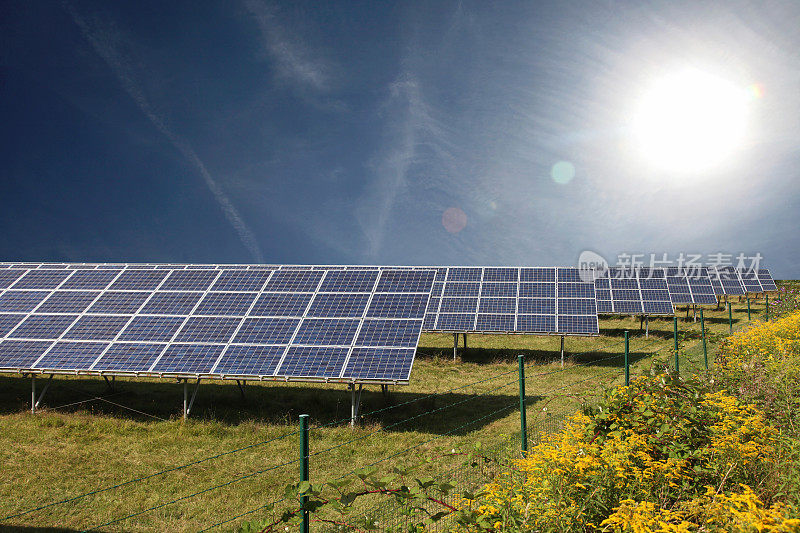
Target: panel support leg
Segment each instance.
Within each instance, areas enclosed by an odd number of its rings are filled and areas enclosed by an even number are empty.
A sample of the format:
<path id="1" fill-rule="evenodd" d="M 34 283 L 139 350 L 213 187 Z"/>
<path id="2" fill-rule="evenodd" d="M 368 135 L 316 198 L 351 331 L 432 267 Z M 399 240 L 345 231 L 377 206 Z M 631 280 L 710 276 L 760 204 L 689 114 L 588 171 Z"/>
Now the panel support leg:
<path id="1" fill-rule="evenodd" d="M 644 318 L 645 322 L 645 337 L 648 338 L 649 338 L 649 316 L 647 315 L 646 314 Z"/>
<path id="2" fill-rule="evenodd" d="M 236 382 L 240 392 L 242 399 L 246 399 L 244 385 L 245 387 L 246 381 L 244 380 L 238 380 L 237 378 Z"/>
<path id="3" fill-rule="evenodd" d="M 198 377 L 191 399 L 189 399 L 188 394 L 188 379 L 184 379 L 184 405 L 183 416 L 184 420 L 187 419 L 189 415 L 199 389 L 200 383 L 201 380 Z"/>
<path id="4" fill-rule="evenodd" d="M 357 419 L 360 406 L 360 402 L 362 389 L 363 386 L 359 383 L 357 391 L 355 384 L 350 384 L 349 387 L 351 391 L 351 419 L 350 423 L 351 427 L 354 427 Z"/>
<path id="5" fill-rule="evenodd" d="M 457 361 L 458 337 L 458 333 L 454 333 L 453 336 L 454 341 L 453 356 L 453 361 Z"/>
<path id="6" fill-rule="evenodd" d="M 464 344 L 463 348 L 465 353 L 467 349 L 467 333 L 463 333 L 463 338 Z"/>
<path id="7" fill-rule="evenodd" d="M 640 334 L 643 330 L 644 320 L 644 315 L 641 315 L 640 318 Z"/>
<path id="8" fill-rule="evenodd" d="M 108 376 L 103 375 L 104 380 L 106 384 L 107 388 L 108 391 L 112 392 L 116 389 L 114 389 L 115 380 L 115 376 L 112 375 L 110 381 L 108 377 Z"/>
<path id="9" fill-rule="evenodd" d="M 40 404 L 44 397 L 53 379 L 53 375 L 51 374 L 48 379 L 44 387 L 38 397 L 36 397 L 36 386 L 35 375 L 32 375 L 32 384 L 31 407 L 31 412 L 35 415 L 36 410 Z"/>
<path id="10" fill-rule="evenodd" d="M 388 399 L 389 395 L 389 388 L 388 384 L 382 384 L 381 387 L 381 391 L 385 399 Z"/>
<path id="11" fill-rule="evenodd" d="M 697 306 L 695 305 L 693 305 L 693 322 L 697 322 Z"/>
<path id="12" fill-rule="evenodd" d="M 564 365 L 564 354 L 565 336 L 561 336 L 560 345 L 561 366 L 563 369 Z"/>

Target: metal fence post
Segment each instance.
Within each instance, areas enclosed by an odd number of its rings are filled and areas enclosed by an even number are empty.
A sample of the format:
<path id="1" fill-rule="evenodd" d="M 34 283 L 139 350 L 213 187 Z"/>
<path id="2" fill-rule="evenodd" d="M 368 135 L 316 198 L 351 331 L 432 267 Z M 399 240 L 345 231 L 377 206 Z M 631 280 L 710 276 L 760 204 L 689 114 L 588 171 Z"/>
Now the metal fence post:
<path id="1" fill-rule="evenodd" d="M 732 307 L 730 302 L 728 302 L 728 306 L 729 326 L 729 331 L 732 335 L 733 330 L 732 325 Z"/>
<path id="2" fill-rule="evenodd" d="M 519 386 L 520 416 L 521 430 L 521 448 L 524 456 L 527 454 L 528 446 L 525 399 L 525 386 L 524 363 L 524 355 L 518 355 Z"/>
<path id="3" fill-rule="evenodd" d="M 309 414 L 300 414 L 301 430 L 301 481 L 309 482 L 309 451 L 308 424 Z M 302 501 L 303 508 L 302 515 L 302 529 L 303 533 L 309 533 L 309 512 L 305 508 L 308 503 L 308 496 L 303 496 Z"/>
<path id="4" fill-rule="evenodd" d="M 678 340 L 677 331 L 678 333 L 677 317 L 673 317 L 673 328 L 674 350 L 674 367 L 676 374 L 679 373 L 679 359 Z"/>
<path id="5" fill-rule="evenodd" d="M 629 359 L 629 331 L 625 330 L 624 334 L 625 350 L 624 360 L 625 370 L 625 385 L 628 386 L 630 385 Z"/>
<path id="6" fill-rule="evenodd" d="M 701 307 L 700 311 L 701 327 L 701 331 L 703 350 L 705 366 L 705 369 L 708 370 L 708 364 L 707 347 L 705 330 L 704 323 L 704 319 L 703 310 Z"/>
<path id="7" fill-rule="evenodd" d="M 747 295 L 746 298 L 747 303 L 748 321 L 751 321 L 751 307 L 749 297 L 749 295 Z"/>
<path id="8" fill-rule="evenodd" d="M 766 321 L 769 321 L 769 298 L 768 294 L 765 295 L 766 311 Z"/>

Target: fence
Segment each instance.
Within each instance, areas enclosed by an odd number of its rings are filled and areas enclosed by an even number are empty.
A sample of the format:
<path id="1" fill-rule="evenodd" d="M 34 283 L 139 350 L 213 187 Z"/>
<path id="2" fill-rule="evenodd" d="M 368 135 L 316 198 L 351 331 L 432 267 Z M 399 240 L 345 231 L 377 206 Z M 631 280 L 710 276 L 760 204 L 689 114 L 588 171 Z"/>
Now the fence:
<path id="1" fill-rule="evenodd" d="M 440 453 L 435 464 L 427 466 L 427 473 L 456 485 L 448 501 L 454 502 L 465 491 L 471 491 L 483 484 L 503 462 L 519 456 L 528 441 L 536 442 L 544 435 L 558 430 L 571 413 L 563 409 L 540 411 L 531 420 L 526 416 L 535 402 L 545 403 L 569 396 L 590 381 L 596 384 L 628 379 L 630 366 L 634 365 L 641 370 L 658 366 L 666 366 L 684 373 L 700 372 L 708 368 L 708 340 L 705 327 L 701 327 L 700 333 L 681 331 L 675 318 L 672 343 L 666 343 L 661 339 L 636 337 L 633 348 L 640 358 L 632 362 L 629 336 L 612 342 L 618 351 L 608 357 L 578 362 L 552 371 L 535 373 L 520 359 L 520 367 L 440 392 L 422 395 L 361 414 L 368 418 L 414 408 L 420 412 L 359 434 L 341 442 L 322 447 L 314 445 L 314 436 L 324 429 L 345 425 L 350 417 L 315 426 L 303 425 L 280 435 L 125 481 L 26 509 L 2 518 L 0 524 L 39 512 L 72 504 L 196 466 L 254 449 L 266 449 L 280 442 L 296 443 L 297 454 L 209 486 L 90 526 L 83 531 L 94 531 L 123 525 L 133 518 L 169 507 L 271 472 L 281 471 L 287 479 L 297 481 L 309 479 L 313 482 L 330 481 L 314 477 L 317 464 L 337 462 L 344 464 L 342 450 L 358 446 L 379 434 L 398 429 L 424 418 L 443 419 L 455 410 L 471 409 L 470 416 L 462 416 L 464 423 L 446 425 L 442 431 L 337 476 L 339 480 L 351 477 L 362 467 L 386 467 L 413 462 L 415 454 Z M 477 469 L 458 452 L 442 454 L 436 443 L 455 435 L 463 446 L 479 438 L 472 431 L 480 425 L 495 422 L 518 410 L 521 414 L 521 427 L 507 433 L 504 441 L 493 434 L 495 444 L 481 450 L 481 456 L 489 461 Z M 374 523 L 380 530 L 398 530 L 408 527 L 410 518 L 403 506 L 392 500 L 377 497 L 358 508 L 359 516 Z M 234 527 L 242 521 L 297 510 L 297 494 L 287 493 L 211 524 L 203 531 Z M 525 396 L 533 382 L 557 377 L 563 384 L 543 390 L 538 389 L 535 397 Z M 341 525 L 331 524 L 318 517 L 308 517 L 302 528 L 307 532 L 310 520 L 323 520 L 313 528 L 320 531 L 341 529 Z M 601 363 L 611 364 L 611 369 L 582 377 L 582 369 Z M 599 350 L 572 354 L 575 360 Z M 436 403 L 453 399 L 435 408 Z M 704 326 L 702 311 L 699 322 Z M 729 318 L 732 332 L 734 322 Z"/>

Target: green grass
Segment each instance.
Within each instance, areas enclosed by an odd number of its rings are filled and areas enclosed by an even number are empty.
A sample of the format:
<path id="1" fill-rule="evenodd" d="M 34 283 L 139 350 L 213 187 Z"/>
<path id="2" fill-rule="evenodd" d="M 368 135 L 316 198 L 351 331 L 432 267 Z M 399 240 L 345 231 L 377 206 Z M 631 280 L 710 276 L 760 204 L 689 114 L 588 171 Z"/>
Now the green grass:
<path id="1" fill-rule="evenodd" d="M 8 515 L 295 432 L 299 413 L 308 413 L 311 417 L 311 480 L 328 480 L 398 453 L 394 458 L 378 463 L 379 468 L 415 464 L 428 457 L 436 458 L 435 464 L 424 467 L 432 474 L 451 468 L 459 458 L 447 455 L 454 449 L 471 448 L 477 440 L 490 445 L 519 432 L 517 354 L 525 354 L 529 427 L 535 428 L 564 413 L 571 413 L 601 392 L 603 386 L 622 383 L 623 331 L 631 330 L 632 376 L 650 368 L 656 350 L 663 361 L 672 361 L 672 319 L 651 319 L 649 339 L 639 334 L 639 320 L 627 317 L 601 320 L 601 336 L 592 338 L 567 337 L 567 360 L 563 371 L 560 364 L 559 338 L 509 335 L 468 335 L 468 348 L 453 362 L 452 334 L 423 335 L 409 386 L 393 387 L 387 399 L 377 387 L 366 388 L 362 398 L 363 422 L 353 430 L 347 424 L 351 397 L 343 385 L 266 383 L 248 384 L 243 399 L 235 383 L 211 382 L 202 384 L 190 420 L 180 420 L 183 386 L 167 380 L 118 380 L 115 392 L 107 391 L 103 380 L 56 376 L 37 415 L 30 414 L 30 379 L 14 376 L 0 376 L 0 531 L 75 531 L 101 524 L 222 484 L 226 485 L 100 529 L 104 531 L 197 531 L 281 497 L 286 484 L 298 480 L 299 463 L 271 469 L 298 458 L 299 438 L 293 435 L 142 481 L 4 521 Z M 681 318 L 679 325 L 688 350 L 681 354 L 681 371 L 700 371 L 703 366 L 698 323 Z M 705 314 L 711 340 L 728 333 L 727 311 L 707 308 Z M 733 303 L 734 328 L 747 325 L 746 305 Z M 231 530 L 246 519 L 264 518 L 264 513 L 251 513 L 216 530 Z M 756 309 L 763 311 L 763 299 L 753 303 L 754 319 Z"/>

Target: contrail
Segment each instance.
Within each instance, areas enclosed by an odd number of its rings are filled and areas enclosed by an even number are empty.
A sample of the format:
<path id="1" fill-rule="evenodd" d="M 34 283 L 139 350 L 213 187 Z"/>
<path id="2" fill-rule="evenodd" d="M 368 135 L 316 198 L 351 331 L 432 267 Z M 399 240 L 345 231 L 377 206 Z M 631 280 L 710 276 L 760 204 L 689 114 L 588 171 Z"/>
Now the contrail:
<path id="1" fill-rule="evenodd" d="M 264 263 L 263 254 L 254 235 L 230 200 L 188 142 L 170 129 L 153 109 L 132 76 L 124 58 L 117 46 L 118 36 L 108 27 L 93 30 L 68 2 L 64 2 L 64 6 L 80 29 L 82 34 L 112 70 L 124 89 L 150 121 L 200 174 L 228 220 L 238 235 L 241 242 L 248 250 L 255 261 L 259 263 Z"/>

